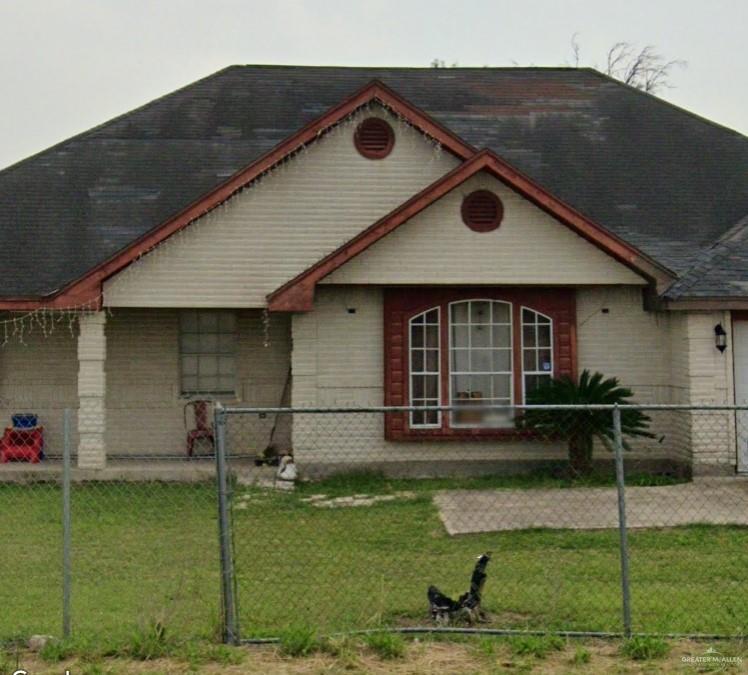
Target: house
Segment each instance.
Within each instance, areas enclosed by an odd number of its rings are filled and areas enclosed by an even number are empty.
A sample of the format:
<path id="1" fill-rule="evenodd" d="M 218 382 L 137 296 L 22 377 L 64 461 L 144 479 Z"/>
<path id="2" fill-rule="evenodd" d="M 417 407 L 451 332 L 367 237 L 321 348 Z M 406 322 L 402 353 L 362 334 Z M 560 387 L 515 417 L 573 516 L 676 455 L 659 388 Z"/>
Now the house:
<path id="1" fill-rule="evenodd" d="M 0 233 L 5 263 L 0 269 L 0 301 L 6 338 L 0 357 L 1 415 L 33 410 L 45 424 L 49 448 L 59 447 L 62 408 L 77 409 L 78 466 L 100 469 L 110 457 L 184 454 L 183 405 L 192 396 L 246 406 L 424 406 L 476 399 L 495 404 L 521 403 L 527 390 L 546 378 L 592 369 L 621 378 L 641 402 L 734 404 L 748 401 L 748 138 L 587 68 L 444 69 L 235 66 L 221 71 L 0 171 Z M 558 448 L 517 444 L 508 430 L 511 418 L 417 412 L 370 418 L 325 438 L 325 456 L 299 420 L 285 420 L 277 430 L 277 444 L 294 448 L 300 462 L 419 463 L 429 467 L 457 458 L 512 466 L 558 455 Z M 748 434 L 731 412 L 720 416 L 712 434 L 698 432 L 694 415 L 659 420 L 659 454 L 705 475 L 748 469 Z M 715 331 L 727 333 L 724 352 L 715 346 Z"/>

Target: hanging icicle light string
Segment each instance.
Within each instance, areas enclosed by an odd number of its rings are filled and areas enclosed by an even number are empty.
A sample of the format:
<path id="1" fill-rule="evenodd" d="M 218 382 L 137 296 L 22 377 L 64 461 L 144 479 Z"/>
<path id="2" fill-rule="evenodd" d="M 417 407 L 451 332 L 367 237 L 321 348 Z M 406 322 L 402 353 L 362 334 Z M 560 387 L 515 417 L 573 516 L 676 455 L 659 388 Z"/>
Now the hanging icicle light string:
<path id="1" fill-rule="evenodd" d="M 62 329 L 67 329 L 72 337 L 76 337 L 76 326 L 80 316 L 98 311 L 100 306 L 100 298 L 95 298 L 88 302 L 68 308 L 56 309 L 43 307 L 19 313 L 9 312 L 7 317 L 0 318 L 0 332 L 3 347 L 12 341 L 16 341 L 23 345 L 27 344 L 24 338 L 37 334 L 45 338 Z"/>
<path id="2" fill-rule="evenodd" d="M 342 134 L 351 135 L 362 119 L 370 115 L 389 116 L 398 129 L 399 140 L 407 142 L 407 147 L 413 147 L 424 139 L 433 147 L 432 162 L 438 161 L 443 151 L 442 145 L 424 131 L 416 127 L 406 118 L 380 100 L 376 99 L 364 104 L 339 121 L 319 131 L 312 141 L 300 144 L 279 161 L 245 184 L 239 187 L 228 197 L 220 203 L 207 209 L 165 240 L 143 251 L 125 268 L 117 273 L 110 281 L 110 290 L 115 291 L 118 284 L 142 269 L 144 264 L 157 265 L 162 256 L 172 256 L 193 237 L 205 225 L 226 214 L 236 196 L 250 188 L 261 194 L 267 179 L 282 175 L 292 168 L 291 163 L 298 159 L 304 160 L 312 144 L 319 145 L 336 138 Z M 86 303 L 61 309 L 40 308 L 0 319 L 0 334 L 3 346 L 14 339 L 25 345 L 24 338 L 38 331 L 45 339 L 63 324 L 74 338 L 77 321 L 81 314 L 99 311 L 104 306 L 102 295 Z M 270 345 L 271 313 L 264 307 L 262 316 L 263 342 L 266 347 Z M 112 310 L 104 308 L 110 315 Z"/>

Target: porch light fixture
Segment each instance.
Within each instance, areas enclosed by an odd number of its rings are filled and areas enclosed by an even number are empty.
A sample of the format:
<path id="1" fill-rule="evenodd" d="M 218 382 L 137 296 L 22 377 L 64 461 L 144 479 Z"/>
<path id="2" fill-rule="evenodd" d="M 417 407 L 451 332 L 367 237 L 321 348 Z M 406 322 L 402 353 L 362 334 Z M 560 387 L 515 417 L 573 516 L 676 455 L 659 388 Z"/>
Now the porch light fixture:
<path id="1" fill-rule="evenodd" d="M 714 327 L 715 339 L 715 345 L 718 350 L 722 353 L 724 352 L 727 346 L 727 334 L 720 322 L 719 323 Z"/>

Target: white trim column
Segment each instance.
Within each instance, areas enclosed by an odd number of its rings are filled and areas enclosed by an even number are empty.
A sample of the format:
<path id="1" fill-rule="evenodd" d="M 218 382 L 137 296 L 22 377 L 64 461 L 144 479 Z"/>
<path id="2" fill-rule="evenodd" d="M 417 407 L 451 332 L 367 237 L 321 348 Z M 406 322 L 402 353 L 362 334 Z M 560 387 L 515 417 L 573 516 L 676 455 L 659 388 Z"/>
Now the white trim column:
<path id="1" fill-rule="evenodd" d="M 79 369 L 78 376 L 78 396 L 79 400 L 78 421 L 79 440 L 78 453 L 78 464 L 80 468 L 95 469 L 104 468 L 106 464 L 105 429 L 105 403 L 106 381 L 105 372 L 106 348 L 105 325 L 106 321 L 105 312 L 100 311 L 81 315 L 79 321 L 78 354 Z"/>

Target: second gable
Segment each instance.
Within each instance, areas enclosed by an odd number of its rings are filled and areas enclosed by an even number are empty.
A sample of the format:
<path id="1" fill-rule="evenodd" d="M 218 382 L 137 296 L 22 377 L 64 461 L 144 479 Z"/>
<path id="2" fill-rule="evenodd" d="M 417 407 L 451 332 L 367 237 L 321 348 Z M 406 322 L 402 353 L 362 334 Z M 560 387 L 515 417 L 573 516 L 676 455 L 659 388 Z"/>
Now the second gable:
<path id="1" fill-rule="evenodd" d="M 542 285 L 647 284 L 645 279 L 566 227 L 492 176 L 482 173 L 472 177 L 322 280 L 326 284 L 481 284 L 504 285 L 523 284 Z M 477 190 L 487 190 L 499 197 L 503 206 L 503 217 L 498 228 L 488 232 L 476 232 L 466 227 L 461 214 L 463 199 Z"/>

